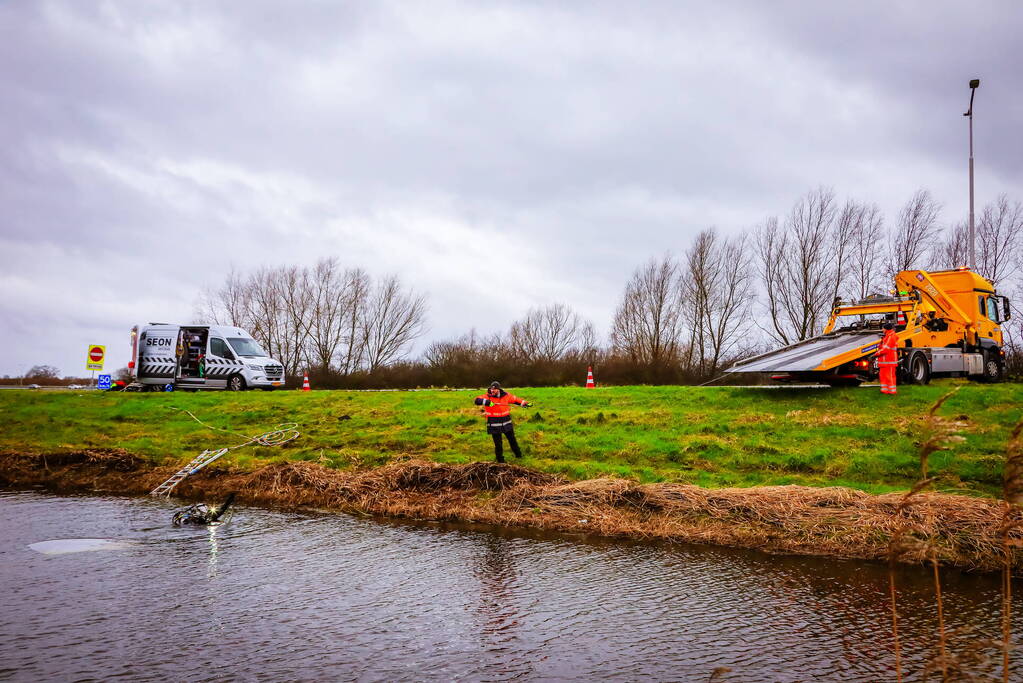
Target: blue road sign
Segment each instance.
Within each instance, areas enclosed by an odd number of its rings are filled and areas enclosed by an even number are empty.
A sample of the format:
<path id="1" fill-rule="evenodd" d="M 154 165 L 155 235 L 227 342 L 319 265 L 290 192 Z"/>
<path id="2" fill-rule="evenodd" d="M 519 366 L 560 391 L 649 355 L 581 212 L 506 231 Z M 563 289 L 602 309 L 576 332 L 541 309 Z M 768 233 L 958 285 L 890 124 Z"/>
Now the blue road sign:
<path id="1" fill-rule="evenodd" d="M 97 388 L 101 390 L 106 390 L 110 389 L 111 385 L 111 375 L 107 374 L 100 374 L 97 379 L 98 381 Z"/>

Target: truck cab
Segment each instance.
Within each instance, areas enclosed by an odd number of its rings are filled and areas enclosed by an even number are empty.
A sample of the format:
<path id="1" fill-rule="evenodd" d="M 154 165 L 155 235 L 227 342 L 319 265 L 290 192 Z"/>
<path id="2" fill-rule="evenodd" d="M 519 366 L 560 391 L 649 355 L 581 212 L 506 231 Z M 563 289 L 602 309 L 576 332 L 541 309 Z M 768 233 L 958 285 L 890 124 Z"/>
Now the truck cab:
<path id="1" fill-rule="evenodd" d="M 971 328 L 974 338 L 971 343 L 978 349 L 1003 346 L 1003 339 L 1001 325 L 1010 318 L 1009 300 L 1005 297 L 997 294 L 992 283 L 974 272 L 964 269 L 930 272 L 929 278 L 962 310 L 967 327 Z M 920 282 L 912 270 L 899 275 L 909 282 Z M 934 342 L 941 341 L 935 337 Z"/>
<path id="2" fill-rule="evenodd" d="M 185 326 L 160 323 L 134 327 L 131 334 L 132 352 L 129 368 L 140 390 L 163 390 L 169 385 L 176 389 L 196 390 L 200 389 L 240 391 L 251 388 L 270 390 L 283 386 L 285 381 L 283 364 L 269 356 L 249 334 L 241 328 L 229 326 L 195 325 Z"/>

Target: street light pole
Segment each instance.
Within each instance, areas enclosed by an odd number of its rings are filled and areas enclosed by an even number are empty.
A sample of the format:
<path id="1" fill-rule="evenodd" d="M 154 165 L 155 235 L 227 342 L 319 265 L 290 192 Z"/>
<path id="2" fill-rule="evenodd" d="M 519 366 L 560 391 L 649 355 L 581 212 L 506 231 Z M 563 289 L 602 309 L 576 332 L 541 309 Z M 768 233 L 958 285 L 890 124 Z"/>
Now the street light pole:
<path id="1" fill-rule="evenodd" d="M 973 79 L 968 83 L 971 90 L 971 95 L 969 109 L 964 115 L 969 118 L 969 258 L 971 270 L 976 272 L 977 268 L 976 263 L 975 236 L 974 205 L 974 167 L 972 114 L 973 103 L 976 89 L 980 83 L 980 79 Z"/>

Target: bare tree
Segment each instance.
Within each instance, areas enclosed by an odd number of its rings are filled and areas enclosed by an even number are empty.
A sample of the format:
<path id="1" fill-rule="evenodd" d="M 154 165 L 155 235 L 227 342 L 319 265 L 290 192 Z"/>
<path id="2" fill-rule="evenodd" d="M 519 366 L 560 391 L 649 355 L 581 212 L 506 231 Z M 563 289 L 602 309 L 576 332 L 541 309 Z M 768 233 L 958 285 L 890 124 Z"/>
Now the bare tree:
<path id="1" fill-rule="evenodd" d="M 378 283 L 369 299 L 365 317 L 362 323 L 362 335 L 365 342 L 367 369 L 371 372 L 400 358 L 409 350 L 409 346 L 425 331 L 426 298 L 404 291 L 397 276 L 390 276 Z"/>
<path id="2" fill-rule="evenodd" d="M 1023 311 L 1019 304 L 1023 299 L 1023 282 L 1016 282 L 1014 292 L 1007 288 L 999 290 L 1003 294 L 1009 294 L 1012 305 L 1012 314 L 1010 320 L 1002 324 L 1004 346 L 1007 352 L 1006 365 L 1011 375 L 1018 376 L 1023 375 Z"/>
<path id="3" fill-rule="evenodd" d="M 298 274 L 294 269 L 264 267 L 259 269 L 248 279 L 246 296 L 250 304 L 247 316 L 250 322 L 250 332 L 271 356 L 281 361 L 288 374 L 297 374 L 302 368 L 304 338 L 293 329 L 297 317 L 288 309 L 290 297 L 289 288 L 296 286 Z"/>
<path id="4" fill-rule="evenodd" d="M 611 334 L 611 343 L 616 351 L 625 355 L 635 362 L 645 364 L 657 370 L 678 356 L 681 331 L 681 316 L 679 308 L 679 290 L 676 280 L 677 264 L 666 254 L 660 261 L 653 259 L 644 266 L 636 270 L 628 283 L 613 320 Z"/>
<path id="5" fill-rule="evenodd" d="M 931 252 L 940 232 L 938 221 L 941 205 L 933 199 L 929 191 L 920 188 L 901 210 L 896 228 L 891 238 L 891 254 L 888 262 L 887 273 L 889 280 L 893 281 L 898 272 L 911 269 L 924 268 L 928 266 L 924 261 L 927 255 Z"/>
<path id="6" fill-rule="evenodd" d="M 307 369 L 311 363 L 311 357 L 309 343 L 309 330 L 312 326 L 314 301 L 310 271 L 305 267 L 290 266 L 280 268 L 278 272 L 279 284 L 279 296 L 281 304 L 278 315 L 281 319 L 281 334 L 289 356 L 295 358 L 296 372 L 302 368 Z"/>
<path id="7" fill-rule="evenodd" d="M 831 235 L 831 248 L 834 258 L 833 289 L 831 295 L 833 302 L 847 288 L 855 287 L 856 272 L 859 250 L 856 242 L 862 229 L 861 224 L 865 219 L 868 209 L 866 205 L 850 199 L 845 204 L 837 216 Z"/>
<path id="8" fill-rule="evenodd" d="M 1023 246 L 1023 206 L 1019 202 L 1011 203 L 1005 194 L 984 208 L 977 224 L 976 238 L 977 268 L 978 273 L 997 283 L 1009 281 L 1020 272 L 1021 264 L 1017 254 Z M 955 268 L 969 265 L 969 230 L 967 222 L 962 221 L 949 229 L 944 240 L 937 245 L 932 254 L 931 263 L 932 268 Z"/>
<path id="9" fill-rule="evenodd" d="M 580 358 L 585 360 L 589 363 L 593 363 L 596 358 L 600 355 L 601 351 L 598 347 L 597 335 L 594 326 L 588 321 L 581 331 L 578 337 L 576 353 Z"/>
<path id="10" fill-rule="evenodd" d="M 796 203 L 786 219 L 784 228 L 780 228 L 776 219 L 772 218 L 757 230 L 756 241 L 757 264 L 767 299 L 766 304 L 770 322 L 769 334 L 784 345 L 808 338 L 817 332 L 830 309 L 836 289 L 835 282 L 841 279 L 838 256 L 841 250 L 844 260 L 847 246 L 839 247 L 834 228 L 836 210 L 833 190 L 822 187 L 808 193 Z M 840 239 L 849 239 L 845 233 Z"/>
<path id="11" fill-rule="evenodd" d="M 341 267 L 337 258 L 327 258 L 317 261 L 310 276 L 303 282 L 308 289 L 307 295 L 311 308 L 310 314 L 304 321 L 308 356 L 311 364 L 322 371 L 329 369 L 334 356 L 340 344 L 339 323 L 341 303 L 343 299 L 342 289 L 343 285 Z"/>
<path id="12" fill-rule="evenodd" d="M 992 203 L 985 207 L 977 224 L 977 268 L 981 275 L 997 283 L 1009 281 L 1020 272 L 1020 261 L 1016 253 L 1023 248 L 1023 205 L 1018 201 L 1011 203 L 1006 195 L 1002 194 Z"/>
<path id="13" fill-rule="evenodd" d="M 36 365 L 27 370 L 24 376 L 26 379 L 31 378 L 35 379 L 52 380 L 59 378 L 59 371 L 56 367 L 49 365 Z"/>
<path id="14" fill-rule="evenodd" d="M 311 307 L 310 314 L 305 318 L 308 353 L 314 364 L 322 370 L 332 368 L 336 360 L 342 374 L 348 374 L 363 360 L 357 320 L 364 310 L 366 294 L 368 287 L 368 277 L 363 271 L 356 269 L 343 270 L 337 258 L 328 258 L 318 261 L 305 282 Z"/>
<path id="15" fill-rule="evenodd" d="M 881 212 L 877 205 L 868 205 L 864 203 L 856 205 L 855 214 L 853 218 L 854 226 L 852 234 L 852 254 L 849 279 L 849 287 L 856 298 L 862 299 L 882 287 L 883 268 L 885 253 L 884 244 L 885 236 Z"/>
<path id="16" fill-rule="evenodd" d="M 339 322 L 339 330 L 341 338 L 341 345 L 336 357 L 336 366 L 341 375 L 348 375 L 360 369 L 365 361 L 367 340 L 363 330 L 372 284 L 371 279 L 367 273 L 360 269 L 346 270 L 344 288 L 345 306 Z"/>
<path id="17" fill-rule="evenodd" d="M 290 375 L 310 366 L 325 370 L 331 368 L 345 376 L 362 369 L 375 370 L 400 358 L 425 327 L 425 298 L 403 291 L 397 277 L 384 278 L 374 289 L 371 278 L 361 269 L 342 269 L 337 259 L 327 258 L 319 261 L 313 268 L 294 266 L 272 268 L 262 267 L 245 278 L 232 270 L 223 287 L 203 296 L 196 317 L 215 324 L 232 324 L 246 328 L 272 356 L 281 361 Z"/>
<path id="18" fill-rule="evenodd" d="M 937 243 L 930 257 L 930 268 L 935 269 L 950 269 L 969 265 L 969 230 L 967 222 L 961 222 L 949 227 L 943 240 Z"/>
<path id="19" fill-rule="evenodd" d="M 758 272 L 763 287 L 764 301 L 771 329 L 767 331 L 770 337 L 783 343 L 789 343 L 785 327 L 782 323 L 785 305 L 784 296 L 786 290 L 784 278 L 784 258 L 787 251 L 787 234 L 780 228 L 777 217 L 769 217 L 764 223 L 755 229 L 755 249 Z"/>
<path id="20" fill-rule="evenodd" d="M 455 340 L 437 341 L 431 343 L 423 353 L 423 360 L 430 366 L 437 369 L 447 369 L 460 365 L 468 366 L 474 364 L 481 353 L 485 343 L 480 337 L 474 328 L 470 332 Z"/>
<path id="21" fill-rule="evenodd" d="M 584 320 L 567 305 L 558 303 L 530 310 L 524 318 L 513 323 L 509 332 L 509 346 L 527 362 L 552 362 L 562 359 L 568 352 L 581 350 L 594 336 L 592 324 Z"/>
<path id="22" fill-rule="evenodd" d="M 739 239 L 727 240 L 721 239 L 713 228 L 701 232 L 685 255 L 680 276 L 682 317 L 687 321 L 690 334 L 686 355 L 688 368 L 704 376 L 715 374 L 722 360 L 741 340 L 750 325 L 749 311 L 753 298 L 754 275 L 750 257 Z"/>
<path id="23" fill-rule="evenodd" d="M 224 285 L 215 290 L 202 293 L 193 316 L 196 323 L 236 326 L 246 328 L 250 328 L 251 292 L 249 278 L 244 277 L 232 266 L 228 273 Z"/>

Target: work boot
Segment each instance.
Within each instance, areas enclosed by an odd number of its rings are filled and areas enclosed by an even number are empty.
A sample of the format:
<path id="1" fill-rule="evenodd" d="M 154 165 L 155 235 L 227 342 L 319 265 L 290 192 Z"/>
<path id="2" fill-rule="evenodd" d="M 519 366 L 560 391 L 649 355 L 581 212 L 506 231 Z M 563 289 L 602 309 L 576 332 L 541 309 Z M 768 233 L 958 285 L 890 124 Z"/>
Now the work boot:
<path id="1" fill-rule="evenodd" d="M 499 463 L 505 463 L 506 461 L 503 455 L 499 455 L 497 456 L 496 457 L 496 462 Z"/>
<path id="2" fill-rule="evenodd" d="M 523 456 L 522 452 L 520 451 L 516 451 L 515 450 L 514 455 L 516 458 L 522 458 Z"/>

